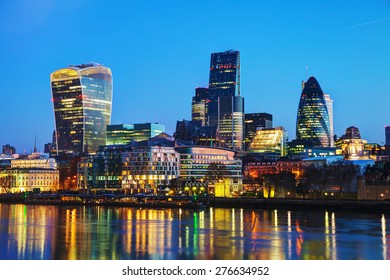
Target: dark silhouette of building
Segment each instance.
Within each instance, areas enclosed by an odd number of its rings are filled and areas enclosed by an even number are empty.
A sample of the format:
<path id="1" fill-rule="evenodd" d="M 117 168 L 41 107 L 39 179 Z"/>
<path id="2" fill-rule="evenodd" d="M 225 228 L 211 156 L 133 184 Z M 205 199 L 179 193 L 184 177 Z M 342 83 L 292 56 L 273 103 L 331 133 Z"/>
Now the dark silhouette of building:
<path id="1" fill-rule="evenodd" d="M 390 126 L 385 126 L 385 143 L 386 145 L 390 145 Z"/>
<path id="2" fill-rule="evenodd" d="M 12 146 L 8 144 L 4 145 L 3 144 L 2 152 L 3 154 L 8 155 L 12 155 L 16 153 L 16 151 L 15 147 Z"/>
<path id="3" fill-rule="evenodd" d="M 217 126 L 202 126 L 200 121 L 193 121 L 183 120 L 181 121 L 177 121 L 175 135 L 174 133 L 174 138 L 179 141 L 185 141 L 192 143 L 188 145 L 212 146 L 219 146 L 217 135 Z"/>
<path id="4" fill-rule="evenodd" d="M 201 125 L 204 126 L 208 123 L 207 117 L 208 107 L 208 101 L 209 103 L 208 96 L 208 88 L 204 88 L 198 87 L 197 89 L 196 87 L 195 95 L 192 99 L 192 121 L 201 121 Z"/>

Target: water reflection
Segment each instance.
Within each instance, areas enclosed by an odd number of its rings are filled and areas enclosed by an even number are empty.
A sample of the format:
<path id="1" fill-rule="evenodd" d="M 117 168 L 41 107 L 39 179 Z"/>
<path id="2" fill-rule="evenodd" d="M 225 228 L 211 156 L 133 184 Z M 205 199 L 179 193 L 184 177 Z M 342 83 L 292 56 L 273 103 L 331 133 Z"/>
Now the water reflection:
<path id="1" fill-rule="evenodd" d="M 212 208 L 202 211 L 179 209 L 151 209 L 92 207 L 74 207 L 7 205 L 0 205 L 0 259 L 9 259 L 171 259 L 241 259 L 245 260 L 268 259 L 389 259 L 387 221 L 385 215 L 328 212 L 324 211 L 313 212 Z"/>

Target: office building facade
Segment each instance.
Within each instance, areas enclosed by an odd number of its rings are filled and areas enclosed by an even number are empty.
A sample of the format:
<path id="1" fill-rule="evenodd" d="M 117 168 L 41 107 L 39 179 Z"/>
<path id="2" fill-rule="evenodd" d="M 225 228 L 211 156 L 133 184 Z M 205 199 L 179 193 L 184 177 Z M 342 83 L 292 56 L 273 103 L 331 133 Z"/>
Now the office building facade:
<path id="1" fill-rule="evenodd" d="M 89 152 L 94 154 L 100 146 L 106 145 L 106 129 L 108 124 L 110 124 L 112 104 L 112 74 L 110 69 L 99 64 L 93 63 L 88 64 L 75 65 L 55 71 L 51 75 L 51 85 L 55 122 L 57 154 L 68 153 L 77 154 Z"/>
<path id="2" fill-rule="evenodd" d="M 324 93 L 324 97 L 327 107 L 328 112 L 329 120 L 330 138 L 330 147 L 334 147 L 335 143 L 334 138 L 334 129 L 333 110 L 333 100 L 331 99 L 329 94 Z"/>
<path id="3" fill-rule="evenodd" d="M 245 147 L 247 148 L 249 144 L 255 135 L 257 130 L 258 129 L 263 128 L 268 129 L 272 128 L 273 124 L 273 117 L 271 114 L 265 113 L 247 113 L 246 115 L 245 113 L 244 130 L 245 135 L 244 139 Z"/>
<path id="4" fill-rule="evenodd" d="M 261 128 L 256 131 L 256 134 L 250 143 L 248 147 L 248 153 L 259 154 L 273 154 L 279 157 L 286 155 L 286 149 L 287 133 L 284 127 L 280 126 L 273 128 L 269 129 L 265 129 Z"/>
<path id="5" fill-rule="evenodd" d="M 310 141 L 314 147 L 331 147 L 331 137 L 330 124 L 328 110 L 324 94 L 318 82 L 314 77 L 310 77 L 303 87 L 298 109 L 296 127 L 296 136 L 297 140 L 301 140 Z"/>
<path id="6" fill-rule="evenodd" d="M 209 126 L 218 126 L 219 138 L 221 142 L 225 147 L 237 150 L 243 149 L 244 125 L 244 98 L 240 96 L 240 52 L 231 50 L 223 52 L 211 54 L 210 68 L 209 85 L 208 91 L 207 120 Z"/>
<path id="7" fill-rule="evenodd" d="M 207 118 L 208 110 L 208 88 L 202 88 L 198 87 L 197 89 L 196 87 L 195 95 L 192 99 L 192 121 L 200 121 L 202 126 L 206 126 L 208 122 Z"/>

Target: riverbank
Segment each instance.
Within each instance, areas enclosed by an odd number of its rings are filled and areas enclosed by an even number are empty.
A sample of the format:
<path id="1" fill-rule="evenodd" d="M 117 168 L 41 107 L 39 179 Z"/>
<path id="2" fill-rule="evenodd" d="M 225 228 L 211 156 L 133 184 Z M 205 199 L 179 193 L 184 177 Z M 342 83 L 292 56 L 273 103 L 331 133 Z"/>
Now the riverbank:
<path id="1" fill-rule="evenodd" d="M 35 200 L 31 199 L 27 199 L 21 196 L 0 196 L 0 203 L 39 205 L 79 205 L 102 206 L 125 207 L 158 208 L 180 208 L 203 209 L 208 207 L 231 208 L 258 209 L 302 210 L 356 211 L 361 212 L 390 212 L 390 201 L 354 200 L 343 200 L 335 199 L 331 200 L 319 199 L 271 199 L 225 198 L 219 198 L 213 197 L 207 198 L 201 198 L 196 201 L 191 203 L 177 200 L 171 201 L 162 200 L 146 201 L 119 201 L 114 199 L 104 200 L 70 200 L 62 201 L 54 198 L 50 199 Z"/>
<path id="2" fill-rule="evenodd" d="M 323 210 L 336 211 L 338 210 L 366 212 L 390 212 L 390 201 L 380 201 L 358 200 L 345 200 L 305 199 L 239 199 L 217 198 L 211 198 L 209 204 L 214 207 L 233 208 L 242 208 L 249 209 L 247 208 L 260 209 L 272 209 L 295 210 Z"/>

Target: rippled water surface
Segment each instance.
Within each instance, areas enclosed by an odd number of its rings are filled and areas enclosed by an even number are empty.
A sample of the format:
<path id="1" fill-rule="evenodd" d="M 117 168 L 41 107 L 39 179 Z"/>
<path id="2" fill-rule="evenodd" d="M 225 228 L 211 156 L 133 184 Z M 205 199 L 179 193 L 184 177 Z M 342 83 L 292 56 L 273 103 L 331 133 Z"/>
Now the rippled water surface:
<path id="1" fill-rule="evenodd" d="M 389 217 L 383 214 L 364 214 L 320 211 L 317 212 L 212 208 L 204 210 L 154 209 L 96 207 L 45 206 L 0 204 L 0 259 L 42 259 L 46 260 L 57 259 L 81 260 L 98 259 L 148 259 L 161 260 L 178 259 L 205 260 L 210 259 L 223 260 L 227 259 L 242 260 L 327 259 L 334 260 L 381 260 L 390 258 Z"/>

